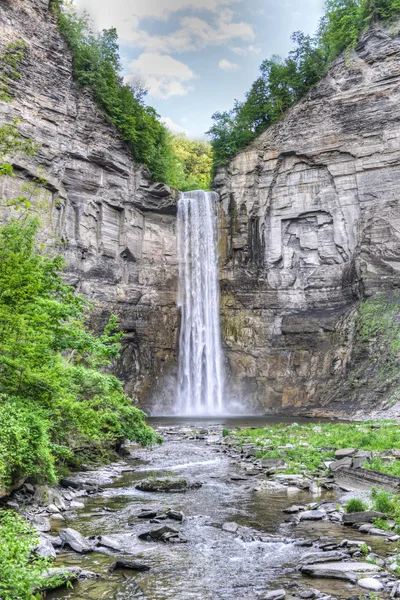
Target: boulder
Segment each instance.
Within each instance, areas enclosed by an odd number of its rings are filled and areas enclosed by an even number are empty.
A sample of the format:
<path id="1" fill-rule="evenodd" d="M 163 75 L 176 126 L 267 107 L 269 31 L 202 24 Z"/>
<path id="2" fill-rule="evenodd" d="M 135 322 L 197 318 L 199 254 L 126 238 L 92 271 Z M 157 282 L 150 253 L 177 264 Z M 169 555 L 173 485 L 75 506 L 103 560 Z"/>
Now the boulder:
<path id="1" fill-rule="evenodd" d="M 384 586 L 383 585 L 380 581 L 374 578 L 362 578 L 357 581 L 357 584 L 362 588 L 376 592 L 378 592 L 382 590 Z"/>
<path id="2" fill-rule="evenodd" d="M 167 511 L 166 516 L 167 518 L 181 522 L 183 522 L 184 518 L 184 514 L 182 511 L 178 511 L 170 509 L 170 510 Z"/>
<path id="3" fill-rule="evenodd" d="M 32 522 L 33 527 L 38 531 L 44 533 L 50 532 L 51 528 L 50 520 L 46 517 L 37 515 L 39 516 L 35 516 Z"/>
<path id="4" fill-rule="evenodd" d="M 70 506 L 71 509 L 82 509 L 86 506 L 81 502 L 80 502 L 73 500 L 75 501 L 71 501 Z"/>
<path id="5" fill-rule="evenodd" d="M 85 537 L 77 531 L 71 528 L 60 529 L 59 535 L 63 543 L 64 544 L 69 546 L 70 548 L 79 553 L 85 553 L 93 551 L 93 547 Z"/>
<path id="6" fill-rule="evenodd" d="M 56 558 L 56 552 L 50 540 L 44 536 L 39 536 L 39 543 L 38 545 L 35 549 L 35 554 L 45 558 Z"/>
<path id="7" fill-rule="evenodd" d="M 48 498 L 49 504 L 52 504 L 56 506 L 59 510 L 60 511 L 64 511 L 66 508 L 65 502 L 63 498 L 59 492 L 55 489 L 51 487 L 48 491 Z"/>
<path id="8" fill-rule="evenodd" d="M 361 468 L 365 465 L 365 463 L 371 460 L 372 458 L 372 452 L 370 451 L 358 451 L 353 457 L 352 462 L 352 466 L 354 469 Z"/>

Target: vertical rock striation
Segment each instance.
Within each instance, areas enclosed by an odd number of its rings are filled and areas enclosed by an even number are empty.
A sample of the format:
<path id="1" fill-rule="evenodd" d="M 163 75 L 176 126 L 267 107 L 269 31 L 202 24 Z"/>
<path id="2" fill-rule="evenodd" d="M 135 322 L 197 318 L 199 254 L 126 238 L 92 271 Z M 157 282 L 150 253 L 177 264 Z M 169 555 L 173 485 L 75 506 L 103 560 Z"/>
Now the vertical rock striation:
<path id="1" fill-rule="evenodd" d="M 0 49 L 17 40 L 25 40 L 27 50 L 21 69 L 21 78 L 12 85 L 14 100 L 10 103 L 0 103 L 1 122 L 20 120 L 19 130 L 39 144 L 35 158 L 18 157 L 13 160 L 16 177 L 2 180 L 1 198 L 11 198 L 20 193 L 22 186 L 34 180 L 40 167 L 42 176 L 47 180 L 48 226 L 47 232 L 66 256 L 68 280 L 94 303 L 93 325 L 103 326 L 111 312 L 119 313 L 122 327 L 126 332 L 121 359 L 116 366 L 117 375 L 124 379 L 129 393 L 134 393 L 142 405 L 147 406 L 150 387 L 156 389 L 162 378 L 175 369 L 178 316 L 176 305 L 177 283 L 176 228 L 176 192 L 165 185 L 153 183 L 147 169 L 133 163 L 130 153 L 113 127 L 94 103 L 90 93 L 79 87 L 74 80 L 71 54 L 61 37 L 46 0 L 3 0 L 0 5 Z"/>
<path id="2" fill-rule="evenodd" d="M 351 355 L 355 315 L 358 299 L 400 286 L 400 37 L 378 26 L 364 35 L 348 59 L 339 56 L 327 75 L 305 99 L 290 110 L 283 121 L 271 127 L 249 147 L 234 157 L 228 167 L 220 170 L 215 181 L 222 203 L 222 315 L 224 340 L 231 372 L 240 395 L 247 395 L 255 408 L 270 412 L 285 409 L 295 411 L 323 404 L 331 399 L 333 390 L 344 380 Z"/>

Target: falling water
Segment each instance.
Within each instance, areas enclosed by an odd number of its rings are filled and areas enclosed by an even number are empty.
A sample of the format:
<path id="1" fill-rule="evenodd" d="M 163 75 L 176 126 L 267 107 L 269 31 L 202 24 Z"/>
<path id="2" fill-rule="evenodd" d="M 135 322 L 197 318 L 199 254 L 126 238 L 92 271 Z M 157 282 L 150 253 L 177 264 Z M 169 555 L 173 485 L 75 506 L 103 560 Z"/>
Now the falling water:
<path id="1" fill-rule="evenodd" d="M 178 204 L 178 246 L 179 268 L 179 294 L 178 305 L 181 310 L 181 323 L 179 357 L 178 403 L 177 412 L 188 415 L 214 415 L 223 413 L 223 377 L 219 311 L 218 245 L 216 221 L 218 195 L 212 192 L 196 191 L 181 194 Z"/>

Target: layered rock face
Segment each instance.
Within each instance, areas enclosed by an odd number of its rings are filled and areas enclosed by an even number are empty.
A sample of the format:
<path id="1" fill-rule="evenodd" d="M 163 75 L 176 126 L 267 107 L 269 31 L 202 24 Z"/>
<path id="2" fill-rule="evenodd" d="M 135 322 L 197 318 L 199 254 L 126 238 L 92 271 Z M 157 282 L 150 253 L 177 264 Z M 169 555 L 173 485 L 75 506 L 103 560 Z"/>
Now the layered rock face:
<path id="1" fill-rule="evenodd" d="M 41 205 L 47 235 L 66 256 L 68 280 L 95 304 L 91 322 L 96 326 L 103 326 L 111 312 L 119 314 L 122 327 L 126 332 L 121 359 L 116 366 L 116 372 L 126 383 L 127 391 L 134 394 L 142 406 L 149 407 L 149 392 L 165 386 L 165 377 L 175 369 L 178 316 L 176 305 L 177 283 L 176 228 L 176 209 L 177 193 L 167 186 L 153 182 L 147 169 L 134 164 L 129 151 L 94 103 L 91 96 L 74 82 L 71 53 L 61 38 L 46 0 L 5 0 L 0 3 L 0 49 L 21 39 L 26 41 L 26 55 L 21 68 L 21 78 L 12 85 L 14 100 L 10 103 L 0 103 L 0 117 L 2 122 L 20 121 L 19 130 L 39 145 L 35 158 L 18 157 L 13 159 L 16 178 L 3 180 L 0 195 L 3 199 L 14 197 L 39 174 L 47 180 L 46 189 L 35 202 Z"/>
<path id="2" fill-rule="evenodd" d="M 221 195 L 222 309 L 223 332 L 229 366 L 234 382 L 232 393 L 248 398 L 254 408 L 266 411 L 297 410 L 327 403 L 338 384 L 345 379 L 352 348 L 355 309 L 360 298 L 400 286 L 400 38 L 377 26 L 366 34 L 349 57 L 339 57 L 327 75 L 306 99 L 291 109 L 283 121 L 270 128 L 216 176 L 216 189 Z"/>

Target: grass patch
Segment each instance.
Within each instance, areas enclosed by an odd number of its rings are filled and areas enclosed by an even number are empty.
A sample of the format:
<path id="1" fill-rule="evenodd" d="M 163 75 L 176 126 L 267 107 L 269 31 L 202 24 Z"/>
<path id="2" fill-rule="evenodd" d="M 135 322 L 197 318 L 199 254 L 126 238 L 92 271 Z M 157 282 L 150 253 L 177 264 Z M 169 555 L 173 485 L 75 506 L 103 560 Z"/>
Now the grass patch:
<path id="1" fill-rule="evenodd" d="M 374 452 L 380 452 L 400 447 L 400 429 L 396 423 L 388 421 L 380 422 L 378 429 L 373 422 L 353 423 L 329 423 L 292 425 L 280 424 L 260 429 L 244 429 L 234 432 L 238 444 L 253 443 L 258 447 L 257 458 L 283 458 L 287 466 L 285 472 L 289 474 L 305 473 L 310 474 L 321 474 L 327 472 L 327 467 L 324 463 L 335 459 L 335 450 L 351 447 Z M 395 469 L 385 462 L 386 472 Z M 376 466 L 376 457 L 371 464 Z"/>

